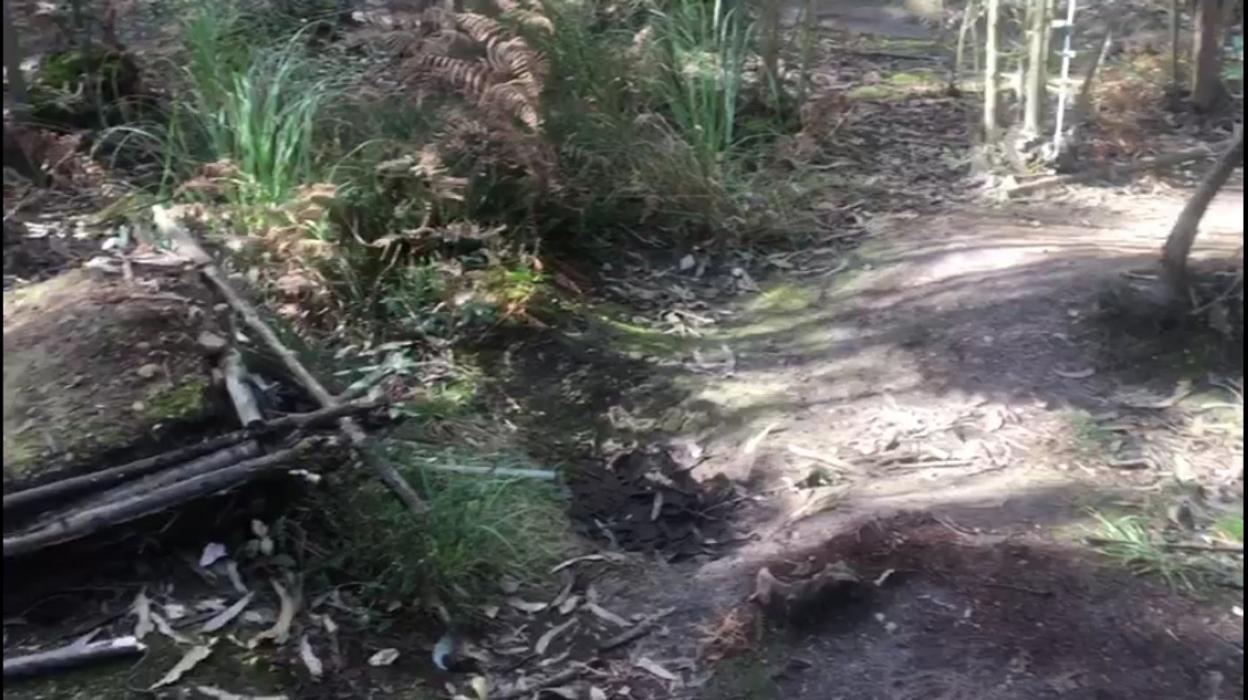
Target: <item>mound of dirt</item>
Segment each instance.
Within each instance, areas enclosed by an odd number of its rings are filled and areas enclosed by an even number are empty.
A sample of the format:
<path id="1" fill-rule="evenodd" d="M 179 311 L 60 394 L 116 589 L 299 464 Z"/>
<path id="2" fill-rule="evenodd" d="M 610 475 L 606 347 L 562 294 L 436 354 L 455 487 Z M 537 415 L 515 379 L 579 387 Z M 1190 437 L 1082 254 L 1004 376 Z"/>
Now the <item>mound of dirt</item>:
<path id="1" fill-rule="evenodd" d="M 1209 604 L 1174 595 L 1162 587 L 1118 569 L 1108 569 L 1080 553 L 1024 537 L 998 538 L 968 534 L 926 516 L 904 516 L 854 530 L 802 555 L 771 563 L 768 568 L 784 576 L 799 568 L 814 570 L 843 562 L 875 585 L 871 599 L 855 606 L 830 606 L 823 620 L 807 620 L 800 630 L 791 629 L 777 645 L 776 671 L 770 675 L 780 698 L 993 698 L 998 700 L 1048 698 L 1242 698 L 1242 619 L 1232 615 L 1229 601 L 1213 616 Z"/>
<path id="2" fill-rule="evenodd" d="M 152 430 L 205 416 L 211 412 L 207 392 L 209 375 L 194 342 L 203 313 L 190 298 L 173 291 L 173 283 L 158 292 L 109 280 L 78 268 L 42 282 L 4 292 L 4 484 L 6 489 L 41 480 L 60 468 L 92 460 L 111 450 L 125 448 L 153 439 Z"/>

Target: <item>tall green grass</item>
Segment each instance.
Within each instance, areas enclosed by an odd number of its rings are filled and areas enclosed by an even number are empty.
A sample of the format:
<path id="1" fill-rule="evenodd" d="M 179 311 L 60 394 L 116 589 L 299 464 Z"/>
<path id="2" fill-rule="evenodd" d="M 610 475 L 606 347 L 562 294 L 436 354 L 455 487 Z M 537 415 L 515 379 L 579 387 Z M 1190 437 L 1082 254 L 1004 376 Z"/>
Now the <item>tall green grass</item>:
<path id="1" fill-rule="evenodd" d="M 467 605 L 497 593 L 500 577 L 509 576 L 521 580 L 534 579 L 575 547 L 561 494 L 553 484 L 536 480 L 485 476 L 466 476 L 435 471 L 436 465 L 533 468 L 522 456 L 422 449 L 412 443 L 391 443 L 384 456 L 400 466 L 429 506 L 426 516 L 416 520 L 383 488 L 370 482 L 352 490 L 346 502 L 331 509 L 335 528 L 344 538 L 335 569 L 372 584 L 376 595 L 402 599 L 431 594 L 452 607 Z"/>
<path id="2" fill-rule="evenodd" d="M 114 131 L 123 146 L 158 154 L 163 166 L 162 188 L 168 192 L 207 163 L 229 161 L 240 175 L 231 191 L 237 206 L 250 207 L 281 204 L 298 185 L 314 181 L 320 173 L 316 143 L 319 120 L 341 89 L 334 79 L 323 77 L 303 45 L 307 27 L 272 43 L 261 43 L 249 23 L 254 20 L 233 2 L 212 2 L 192 5 L 182 28 L 186 52 L 170 68 L 176 77 L 167 114 L 160 123 L 123 127 Z"/>
<path id="3" fill-rule="evenodd" d="M 726 7 L 723 0 L 676 0 L 666 11 L 655 11 L 653 24 L 658 45 L 663 54 L 664 68 L 655 85 L 656 92 L 683 136 L 693 147 L 705 172 L 715 172 L 737 143 L 736 127 L 745 60 L 749 50 L 752 26 L 740 7 Z"/>

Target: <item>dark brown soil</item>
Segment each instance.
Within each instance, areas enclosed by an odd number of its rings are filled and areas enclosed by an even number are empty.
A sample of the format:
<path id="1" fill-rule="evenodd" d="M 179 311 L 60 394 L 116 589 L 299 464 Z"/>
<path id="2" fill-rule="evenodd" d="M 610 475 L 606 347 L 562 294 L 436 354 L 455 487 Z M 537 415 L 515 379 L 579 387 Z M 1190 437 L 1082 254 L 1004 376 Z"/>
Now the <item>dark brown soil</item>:
<path id="1" fill-rule="evenodd" d="M 864 526 L 803 554 L 817 565 L 843 560 L 860 574 L 872 592 L 867 600 L 829 606 L 823 619 L 808 619 L 802 627 L 777 631 L 769 672 L 775 694 L 751 696 L 715 693 L 707 697 L 773 697 L 818 699 L 985 698 L 1013 699 L 1054 698 L 1094 699 L 1239 697 L 1243 686 L 1242 618 L 1231 616 L 1231 599 L 1201 604 L 1119 570 L 1108 569 L 1089 557 L 1032 537 L 1019 536 L 1000 541 L 963 534 L 929 517 L 904 516 Z M 782 561 L 771 564 L 777 574 L 792 570 L 795 563 Z"/>

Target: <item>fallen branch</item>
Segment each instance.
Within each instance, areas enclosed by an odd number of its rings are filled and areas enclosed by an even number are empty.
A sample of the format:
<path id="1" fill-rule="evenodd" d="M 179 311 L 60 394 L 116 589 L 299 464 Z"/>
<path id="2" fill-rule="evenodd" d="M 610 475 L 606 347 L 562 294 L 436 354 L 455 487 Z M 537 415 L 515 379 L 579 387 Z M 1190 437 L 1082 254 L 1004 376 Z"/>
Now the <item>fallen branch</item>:
<path id="1" fill-rule="evenodd" d="M 539 680 L 532 685 L 523 685 L 501 694 L 494 696 L 495 700 L 513 700 L 534 694 L 543 689 L 562 684 L 579 677 L 588 671 L 585 666 L 574 666 L 560 672 Z"/>
<path id="2" fill-rule="evenodd" d="M 202 442 L 107 469 L 66 479 L 4 495 L 2 508 L 6 511 L 54 499 L 104 488 L 165 469 L 261 436 L 286 430 L 307 428 L 338 420 L 342 416 L 368 411 L 379 405 L 374 401 L 356 401 L 301 414 L 293 414 L 272 420 L 252 428 L 236 431 L 211 438 Z"/>
<path id="3" fill-rule="evenodd" d="M 262 451 L 255 440 L 238 444 L 156 473 L 135 482 L 124 483 L 115 487 L 89 496 L 86 500 L 76 502 L 69 508 L 69 512 L 81 511 L 137 497 L 179 482 L 223 469 L 260 456 Z M 38 519 L 32 527 L 36 528 L 48 525 L 62 518 L 62 513 L 53 513 Z"/>
<path id="4" fill-rule="evenodd" d="M 253 427 L 263 423 L 263 416 L 257 404 L 256 399 L 247 379 L 247 371 L 240 354 L 237 350 L 232 348 L 221 356 L 220 368 L 224 377 L 224 382 L 227 393 L 234 407 L 241 425 L 245 428 Z"/>
<path id="5" fill-rule="evenodd" d="M 146 493 L 129 497 L 124 500 L 82 509 L 62 516 L 52 523 L 34 530 L 6 537 L 3 541 L 3 557 L 9 558 L 90 535 L 108 527 L 161 511 L 206 496 L 231 489 L 279 469 L 287 462 L 308 452 L 315 446 L 324 446 L 325 440 L 307 439 L 292 447 L 192 478 Z"/>
<path id="6" fill-rule="evenodd" d="M 605 653 L 626 645 L 644 636 L 652 631 L 658 621 L 673 612 L 676 608 L 669 608 L 658 612 L 640 621 L 632 628 L 602 642 L 598 646 L 599 653 Z"/>
<path id="7" fill-rule="evenodd" d="M 436 471 L 487 477 L 492 476 L 499 477 L 530 478 L 542 480 L 554 480 L 558 477 L 556 472 L 547 470 L 529 469 L 479 467 L 452 465 L 435 465 L 426 465 L 426 468 Z"/>
<path id="8" fill-rule="evenodd" d="M 1161 549 L 1171 551 L 1183 551 L 1217 553 L 1243 555 L 1244 551 L 1243 546 L 1210 545 L 1174 543 L 1158 543 L 1154 545 Z M 1130 546 L 1136 544 L 1131 542 L 1123 540 L 1090 537 L 1085 540 L 1089 545 L 1098 546 L 1120 546 L 1125 545 Z"/>
<path id="9" fill-rule="evenodd" d="M 146 646 L 131 635 L 109 640 L 74 644 L 42 652 L 10 658 L 6 657 L 3 662 L 3 676 L 5 680 L 41 675 L 103 661 L 141 654 L 146 651 Z"/>
<path id="10" fill-rule="evenodd" d="M 1156 169 L 1164 168 L 1212 157 L 1229 146 L 1232 142 L 1228 141 L 1222 143 L 1200 147 L 1123 165 L 1109 165 L 1076 173 L 1051 176 L 1023 183 L 1005 191 L 1006 197 L 1018 197 L 1052 187 L 1100 179 L 1111 179 L 1118 176 Z"/>
<path id="11" fill-rule="evenodd" d="M 245 324 L 252 329 L 315 400 L 327 409 L 340 403 L 304 366 L 298 358 L 260 317 L 255 308 L 232 287 L 210 257 L 181 223 L 173 220 L 167 209 L 158 206 L 154 208 L 156 224 L 174 244 L 176 249 L 195 264 L 204 278 L 240 316 Z M 392 465 L 375 458 L 360 450 L 365 461 L 383 483 L 413 512 L 421 514 L 427 511 L 427 506 L 415 491 Z M 362 448 L 368 440 L 367 434 L 347 415 L 338 420 L 340 429 L 357 449 Z"/>

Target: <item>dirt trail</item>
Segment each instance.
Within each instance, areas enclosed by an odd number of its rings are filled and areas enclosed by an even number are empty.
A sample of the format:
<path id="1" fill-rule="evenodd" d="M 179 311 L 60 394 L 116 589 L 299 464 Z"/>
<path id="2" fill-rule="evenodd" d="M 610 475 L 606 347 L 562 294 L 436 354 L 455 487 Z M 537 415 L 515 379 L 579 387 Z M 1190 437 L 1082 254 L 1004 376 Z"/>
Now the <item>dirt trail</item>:
<path id="1" fill-rule="evenodd" d="M 849 267 L 819 278 L 781 280 L 744 306 L 734 323 L 704 345 L 730 348 L 736 360 L 731 376 L 689 379 L 687 406 L 714 407 L 705 429 L 686 436 L 709 454 L 692 474 L 703 481 L 723 473 L 758 494 L 745 517 L 757 539 L 730 556 L 696 566 L 664 570 L 632 596 L 639 605 L 679 605 L 686 633 L 656 644 L 667 658 L 689 658 L 709 625 L 745 602 L 760 566 L 791 566 L 814 553 L 852 562 L 873 578 L 892 568 L 916 575 L 818 633 L 768 643 L 748 657 L 769 691 L 689 689 L 689 698 L 1134 697 L 1165 687 L 1167 697 L 1222 697 L 1206 685 L 1222 677 L 1230 690 L 1243 680 L 1228 670 L 1237 664 L 1243 623 L 1221 608 L 1212 622 L 1208 612 L 1124 573 L 1103 570 L 1073 543 L 1072 528 L 1086 521 L 1086 508 L 1113 501 L 1144 481 L 1156 486 L 1180 470 L 1233 481 L 1239 460 L 1231 444 L 1170 445 L 1164 435 L 1132 430 L 1123 444 L 1090 451 L 1079 431 L 1082 418 L 1172 396 L 1185 381 L 1201 388 L 1170 409 L 1170 421 L 1221 397 L 1208 392 L 1209 373 L 1237 372 L 1225 357 L 1188 352 L 1111 330 L 1098 306 L 1108 281 L 1153 266 L 1158 245 L 1183 203 L 1183 192 L 1161 197 L 1116 196 L 1093 207 L 969 208 L 928 216 L 883 217 Z M 1235 190 L 1220 197 L 1208 216 L 1201 254 L 1222 257 L 1239 247 L 1243 196 Z M 1137 446 L 1156 460 L 1146 475 L 1108 467 Z M 1159 611 L 1164 627 L 1127 626 L 1141 605 Z M 932 514 L 939 525 L 887 522 L 903 510 Z M 874 546 L 863 546 L 859 525 L 884 519 Z M 938 624 L 942 606 L 974 617 L 974 623 Z M 719 678 L 742 672 L 740 662 L 716 672 Z M 999 582 L 1000 588 L 972 590 L 983 581 Z M 1161 640 L 1165 625 L 1179 637 Z"/>

